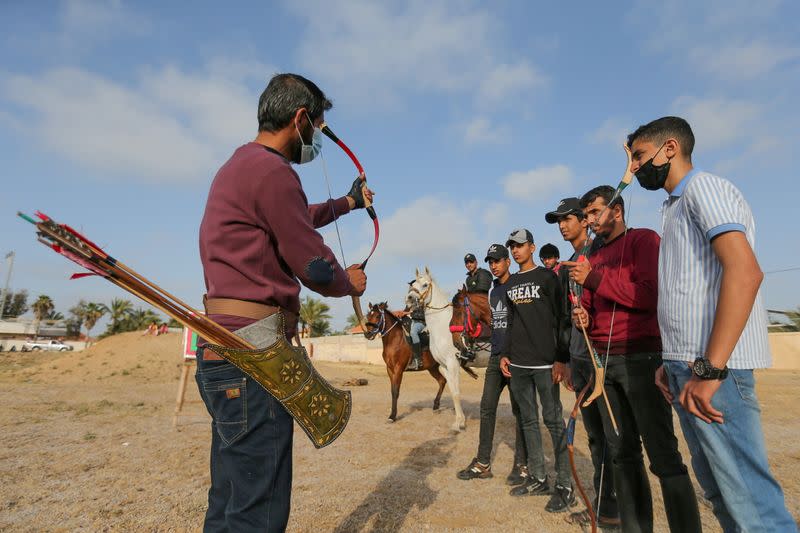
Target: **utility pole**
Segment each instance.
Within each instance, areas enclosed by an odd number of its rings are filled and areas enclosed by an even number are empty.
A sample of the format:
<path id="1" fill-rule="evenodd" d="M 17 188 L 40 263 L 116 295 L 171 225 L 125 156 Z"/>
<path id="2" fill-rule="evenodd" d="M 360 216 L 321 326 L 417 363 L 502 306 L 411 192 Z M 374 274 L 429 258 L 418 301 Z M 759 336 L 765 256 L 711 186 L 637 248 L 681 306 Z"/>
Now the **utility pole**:
<path id="1" fill-rule="evenodd" d="M 16 254 L 12 251 L 4 256 L 8 263 L 8 269 L 4 286 L 2 292 L 2 296 L 0 296 L 0 320 L 2 320 L 4 308 L 8 292 L 9 285 L 12 272 L 15 255 Z"/>

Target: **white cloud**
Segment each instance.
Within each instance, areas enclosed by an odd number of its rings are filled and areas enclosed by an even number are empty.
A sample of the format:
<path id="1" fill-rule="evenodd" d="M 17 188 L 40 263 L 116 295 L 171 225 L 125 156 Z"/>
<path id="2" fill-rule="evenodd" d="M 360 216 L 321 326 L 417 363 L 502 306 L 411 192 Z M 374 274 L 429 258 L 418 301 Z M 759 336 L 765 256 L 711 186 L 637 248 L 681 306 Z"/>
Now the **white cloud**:
<path id="1" fill-rule="evenodd" d="M 307 24 L 298 52 L 299 62 L 316 77 L 335 87 L 334 96 L 349 98 L 362 105 L 365 100 L 374 105 L 390 105 L 400 103 L 401 96 L 417 93 L 431 93 L 465 95 L 477 103 L 508 104 L 507 97 L 537 88 L 543 84 L 546 77 L 527 61 L 507 64 L 508 51 L 500 49 L 496 36 L 499 28 L 490 10 L 469 8 L 460 2 L 445 0 L 393 4 L 360 0 L 343 3 L 319 1 L 305 3 L 287 2 L 286 7 Z"/>
<path id="2" fill-rule="evenodd" d="M 762 106 L 753 102 L 719 97 L 702 99 L 689 96 L 683 96 L 676 99 L 672 106 L 676 114 L 685 118 L 692 126 L 696 139 L 696 146 L 704 150 L 715 149 L 731 145 L 743 139 L 751 139 L 755 136 L 759 118 L 763 112 Z"/>
<path id="3" fill-rule="evenodd" d="M 792 17 L 791 9 L 792 3 L 773 0 L 754 2 L 747 0 L 708 0 L 704 2 L 694 2 L 690 0 L 677 0 L 663 1 L 639 0 L 631 11 L 630 20 L 633 25 L 646 25 L 650 28 L 652 37 L 647 40 L 647 48 L 654 52 L 664 54 L 681 64 L 687 62 L 695 72 L 702 73 L 704 78 L 725 81 L 750 81 L 773 72 L 776 68 L 800 57 L 800 47 L 780 44 L 787 39 L 796 40 L 793 33 L 781 35 L 780 31 L 772 31 L 775 22 L 784 17 Z M 770 33 L 765 32 L 766 26 L 771 28 Z"/>
<path id="4" fill-rule="evenodd" d="M 417 260 L 422 257 L 427 261 L 447 260 L 461 255 L 464 242 L 471 242 L 477 239 L 477 230 L 473 220 L 465 212 L 463 208 L 445 198 L 429 196 L 424 196 L 401 208 L 381 220 L 380 256 L 376 255 L 374 260 L 383 263 L 406 259 Z"/>
<path id="5" fill-rule="evenodd" d="M 52 69 L 37 75 L 11 75 L 0 79 L 0 98 L 12 104 L 8 113 L 26 126 L 24 130 L 50 151 L 90 169 L 101 172 L 112 179 L 122 176 L 145 180 L 185 181 L 195 179 L 208 180 L 210 169 L 215 169 L 233 147 L 254 135 L 257 129 L 256 114 L 257 95 L 248 89 L 245 80 L 252 72 L 259 72 L 262 80 L 273 71 L 262 64 L 233 64 L 225 71 L 219 61 L 198 72 L 186 72 L 176 67 L 168 66 L 158 70 L 146 69 L 130 84 L 122 83 L 86 70 L 71 68 Z"/>
<path id="6" fill-rule="evenodd" d="M 601 144 L 611 146 L 618 148 L 627 141 L 627 135 L 632 132 L 635 125 L 631 120 L 615 117 L 607 118 L 596 130 L 588 134 L 588 140 L 594 144 Z"/>
<path id="7" fill-rule="evenodd" d="M 534 66 L 526 62 L 522 62 L 514 65 L 500 64 L 492 69 L 481 83 L 478 92 L 478 98 L 481 103 L 500 103 L 510 94 L 520 94 L 547 84 L 547 77 Z"/>
<path id="8" fill-rule="evenodd" d="M 542 196 L 556 190 L 568 189 L 573 179 L 573 174 L 569 167 L 560 164 L 555 166 L 539 167 L 531 170 L 511 172 L 501 180 L 506 194 L 515 200 L 530 201 L 540 200 Z"/>
<path id="9" fill-rule="evenodd" d="M 463 131 L 464 139 L 467 143 L 473 144 L 501 143 L 508 140 L 511 136 L 510 130 L 507 126 L 493 125 L 487 117 L 476 117 L 464 126 Z"/>
<path id="10" fill-rule="evenodd" d="M 504 232 L 510 227 L 510 217 L 509 210 L 507 205 L 499 202 L 492 202 L 483 207 L 484 211 L 482 218 L 486 233 L 491 235 Z"/>
<path id="11" fill-rule="evenodd" d="M 58 33 L 53 36 L 57 45 L 62 51 L 66 50 L 87 49 L 104 41 L 118 38 L 122 35 L 143 35 L 150 31 L 152 23 L 129 6 L 118 0 L 68 0 L 63 2 L 60 14 L 60 28 Z"/>
<path id="12" fill-rule="evenodd" d="M 753 80 L 766 75 L 785 63 L 795 60 L 800 56 L 800 48 L 780 45 L 763 41 L 755 41 L 745 44 L 730 44 L 720 47 L 697 47 L 689 51 L 689 59 L 697 68 L 723 80 Z"/>

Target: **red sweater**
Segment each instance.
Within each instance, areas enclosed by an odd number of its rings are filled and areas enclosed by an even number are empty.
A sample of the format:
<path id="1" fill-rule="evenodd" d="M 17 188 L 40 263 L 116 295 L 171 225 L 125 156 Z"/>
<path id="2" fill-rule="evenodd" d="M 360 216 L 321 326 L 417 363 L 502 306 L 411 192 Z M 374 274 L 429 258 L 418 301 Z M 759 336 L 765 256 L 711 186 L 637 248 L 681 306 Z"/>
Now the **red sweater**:
<path id="1" fill-rule="evenodd" d="M 309 206 L 298 175 L 283 156 L 256 143 L 252 142 L 238 148 L 217 173 L 211 186 L 199 235 L 200 253 L 208 296 L 247 300 L 281 307 L 297 313 L 299 309 L 300 282 L 324 296 L 345 296 L 352 290 L 349 278 L 315 228 L 325 226 L 334 220 L 331 203 L 337 217 L 350 211 L 346 197 Z M 324 285 L 314 284 L 308 265 L 320 258 L 328 262 L 333 273 L 332 281 Z M 216 314 L 213 319 L 233 331 L 254 321 L 250 319 Z"/>
<path id="2" fill-rule="evenodd" d="M 592 268 L 583 285 L 582 303 L 591 317 L 588 333 L 597 351 L 603 354 L 608 346 L 613 314 L 613 328 L 609 353 L 614 355 L 661 351 L 661 342 L 657 316 L 659 235 L 650 229 L 629 229 L 626 233 L 607 243 L 591 255 L 589 259 Z"/>

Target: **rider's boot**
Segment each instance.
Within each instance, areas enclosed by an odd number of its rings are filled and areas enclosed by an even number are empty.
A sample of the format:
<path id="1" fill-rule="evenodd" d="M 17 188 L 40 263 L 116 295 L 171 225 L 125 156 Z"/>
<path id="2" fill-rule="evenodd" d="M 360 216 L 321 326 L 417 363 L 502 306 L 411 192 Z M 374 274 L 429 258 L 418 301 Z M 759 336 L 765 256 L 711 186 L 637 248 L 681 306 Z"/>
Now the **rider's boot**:
<path id="1" fill-rule="evenodd" d="M 411 348 L 412 356 L 407 368 L 409 370 L 419 370 L 423 367 L 422 356 L 422 347 L 421 343 L 412 343 Z"/>

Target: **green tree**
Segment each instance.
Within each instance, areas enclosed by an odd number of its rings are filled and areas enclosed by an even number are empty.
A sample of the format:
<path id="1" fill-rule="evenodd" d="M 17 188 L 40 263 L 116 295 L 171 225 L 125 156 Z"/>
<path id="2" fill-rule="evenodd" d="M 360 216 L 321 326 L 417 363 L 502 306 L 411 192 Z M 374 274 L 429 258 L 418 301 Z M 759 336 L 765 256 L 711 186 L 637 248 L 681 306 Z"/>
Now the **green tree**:
<path id="1" fill-rule="evenodd" d="M 92 302 L 87 303 L 85 300 L 80 300 L 78 304 L 71 309 L 69 311 L 73 318 L 69 319 L 75 321 L 80 320 L 80 322 L 86 329 L 86 346 L 89 346 L 89 340 L 92 330 L 100 319 L 108 312 L 108 307 L 104 304 Z"/>
<path id="2" fill-rule="evenodd" d="M 348 316 L 346 321 L 348 333 L 349 333 L 349 330 L 355 327 L 359 326 L 359 320 L 356 314 L 354 313 L 353 313 Z"/>
<path id="3" fill-rule="evenodd" d="M 153 322 L 161 323 L 162 321 L 161 316 L 150 309 L 137 308 L 129 313 L 122 326 L 120 331 L 136 331 L 145 329 Z"/>
<path id="4" fill-rule="evenodd" d="M 76 318 L 75 316 L 71 316 L 71 317 L 65 320 L 65 324 L 67 332 L 67 337 L 72 339 L 76 339 L 80 336 L 80 332 L 82 325 L 82 319 Z"/>
<path id="5" fill-rule="evenodd" d="M 27 303 L 28 297 L 28 292 L 24 289 L 16 292 L 9 291 L 4 305 L 2 316 L 5 318 L 13 318 L 18 317 L 24 314 L 28 311 L 29 307 Z"/>
<path id="6" fill-rule="evenodd" d="M 83 322 L 84 326 L 86 327 L 87 345 L 88 346 L 90 336 L 90 332 L 101 318 L 109 311 L 107 306 L 101 303 L 96 303 L 92 302 L 90 303 L 85 303 L 82 310 Z"/>
<path id="7" fill-rule="evenodd" d="M 111 302 L 109 309 L 110 322 L 107 329 L 106 334 L 115 334 L 123 331 L 121 327 L 133 310 L 133 305 L 129 300 L 118 298 L 114 298 Z"/>
<path id="8" fill-rule="evenodd" d="M 47 317 L 49 313 L 54 312 L 54 304 L 51 298 L 46 295 L 40 295 L 38 299 L 31 305 L 34 315 L 34 327 L 35 335 L 38 337 L 39 328 L 41 321 Z"/>
<path id="9" fill-rule="evenodd" d="M 301 331 L 305 331 L 309 327 L 311 336 L 321 336 L 329 334 L 331 330 L 329 321 L 332 317 L 330 314 L 330 308 L 327 304 L 320 300 L 315 299 L 310 296 L 306 296 L 302 301 L 299 316 L 299 320 L 301 327 Z"/>
<path id="10" fill-rule="evenodd" d="M 43 319 L 47 322 L 57 322 L 63 320 L 64 320 L 64 315 L 62 313 L 53 310 L 48 313 Z"/>

